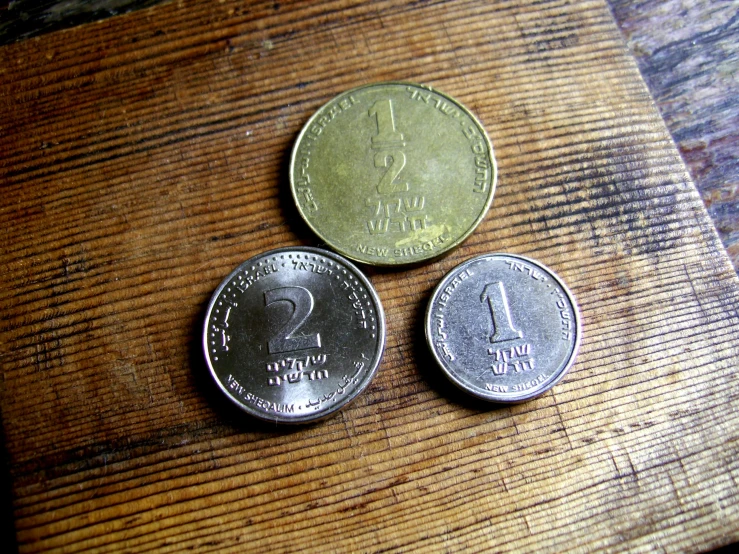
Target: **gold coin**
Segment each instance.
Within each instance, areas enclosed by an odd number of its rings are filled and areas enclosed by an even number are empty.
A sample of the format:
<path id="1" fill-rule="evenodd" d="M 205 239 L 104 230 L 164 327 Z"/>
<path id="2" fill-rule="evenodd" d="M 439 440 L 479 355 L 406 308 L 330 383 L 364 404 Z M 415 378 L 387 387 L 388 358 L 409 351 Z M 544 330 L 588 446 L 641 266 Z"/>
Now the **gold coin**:
<path id="1" fill-rule="evenodd" d="M 379 266 L 414 264 L 435 258 L 457 246 L 473 231 L 486 214 L 494 194 L 497 172 L 492 145 L 480 122 L 458 101 L 429 87 L 399 81 L 367 85 L 345 92 L 324 105 L 304 126 L 293 149 L 290 167 L 291 190 L 299 211 L 312 230 L 331 248 L 353 260 Z"/>

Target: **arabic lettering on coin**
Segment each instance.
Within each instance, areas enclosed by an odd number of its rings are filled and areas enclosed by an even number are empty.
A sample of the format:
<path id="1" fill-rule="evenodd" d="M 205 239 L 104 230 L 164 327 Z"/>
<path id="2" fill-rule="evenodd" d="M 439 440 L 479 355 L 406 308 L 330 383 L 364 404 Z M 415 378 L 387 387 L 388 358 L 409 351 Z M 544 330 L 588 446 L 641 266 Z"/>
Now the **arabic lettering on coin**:
<path id="1" fill-rule="evenodd" d="M 260 419 L 283 423 L 302 423 L 321 419 L 335 413 L 354 399 L 368 386 L 378 367 L 385 344 L 385 322 L 380 300 L 368 279 L 352 264 L 338 255 L 315 248 L 294 247 L 274 250 L 255 256 L 235 269 L 216 290 L 207 309 L 203 340 L 206 361 L 212 377 L 222 392 L 241 409 Z"/>

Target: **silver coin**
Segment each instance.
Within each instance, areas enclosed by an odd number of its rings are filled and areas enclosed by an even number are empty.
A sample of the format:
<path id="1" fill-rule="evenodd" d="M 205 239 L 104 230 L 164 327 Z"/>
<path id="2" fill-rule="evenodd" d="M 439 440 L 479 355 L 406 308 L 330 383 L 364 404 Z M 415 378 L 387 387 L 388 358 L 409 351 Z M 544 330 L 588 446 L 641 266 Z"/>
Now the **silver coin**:
<path id="1" fill-rule="evenodd" d="M 226 396 L 241 409 L 260 419 L 283 423 L 299 423 L 318 420 L 336 412 L 353 400 L 368 386 L 378 367 L 385 345 L 385 322 L 380 300 L 368 279 L 352 264 L 338 255 L 314 248 L 295 247 L 278 249 L 255 256 L 235 269 L 216 290 L 207 309 L 203 340 L 207 364 L 216 383 Z"/>
<path id="2" fill-rule="evenodd" d="M 426 338 L 434 357 L 447 377 L 456 385 L 473 396 L 493 402 L 511 403 L 524 401 L 544 393 L 562 379 L 573 364 L 578 351 L 582 333 L 579 313 L 574 297 L 557 275 L 538 261 L 515 255 L 492 253 L 467 260 L 448 273 L 434 290 L 426 312 L 425 325 Z"/>

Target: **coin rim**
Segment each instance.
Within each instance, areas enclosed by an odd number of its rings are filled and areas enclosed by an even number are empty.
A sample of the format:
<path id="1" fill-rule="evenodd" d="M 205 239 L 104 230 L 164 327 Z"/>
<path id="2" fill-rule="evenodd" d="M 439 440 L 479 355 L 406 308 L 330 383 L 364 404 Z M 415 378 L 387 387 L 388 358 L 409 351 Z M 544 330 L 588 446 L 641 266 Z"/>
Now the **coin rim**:
<path id="1" fill-rule="evenodd" d="M 392 267 L 411 266 L 436 259 L 455 249 L 471 235 L 488 213 L 494 197 L 498 178 L 498 169 L 492 143 L 484 127 L 478 118 L 462 103 L 453 97 L 430 86 L 406 81 L 382 81 L 354 87 L 333 97 L 316 110 L 303 126 L 294 143 L 289 164 L 289 177 L 291 194 L 297 209 L 303 220 L 318 238 L 333 250 L 351 260 L 356 262 L 379 267 Z M 391 263 L 384 263 L 380 260 L 366 259 L 347 251 L 342 247 L 336 244 L 318 231 L 303 210 L 297 195 L 294 179 L 294 171 L 298 149 L 305 134 L 324 109 L 341 98 L 360 90 L 387 85 L 411 86 L 432 92 L 452 102 L 468 116 L 478 128 L 487 145 L 493 174 L 491 181 L 490 190 L 484 207 L 466 232 L 443 249 L 431 251 L 428 255 L 418 258 Z"/>
<path id="2" fill-rule="evenodd" d="M 251 257 L 236 267 L 216 288 L 208 304 L 204 320 L 202 340 L 203 352 L 210 374 L 218 387 L 229 400 L 241 410 L 258 419 L 272 423 L 297 424 L 309 423 L 321 420 L 333 415 L 355 400 L 372 382 L 381 362 L 386 344 L 386 329 L 384 311 L 379 296 L 372 284 L 359 268 L 339 254 L 315 247 L 296 246 L 294 247 L 283 247 L 266 251 Z M 345 266 L 359 279 L 369 292 L 376 309 L 378 339 L 374 354 L 375 361 L 363 378 L 363 382 L 354 389 L 351 394 L 346 395 L 341 402 L 333 403 L 330 409 L 296 417 L 285 418 L 276 413 L 274 418 L 247 405 L 230 394 L 216 373 L 211 360 L 208 344 L 209 323 L 213 308 L 220 294 L 236 275 L 246 267 L 254 264 L 256 261 L 286 252 L 311 253 L 329 258 Z"/>
<path id="3" fill-rule="evenodd" d="M 458 264 L 446 273 L 434 289 L 432 293 L 425 312 L 424 330 L 427 344 L 437 364 L 449 380 L 466 393 L 483 400 L 496 403 L 507 404 L 514 404 L 527 401 L 543 394 L 560 382 L 566 375 L 574 364 L 580 347 L 582 336 L 582 327 L 580 311 L 574 296 L 561 278 L 552 270 L 541 262 L 525 256 L 500 252 L 493 252 L 472 257 Z M 561 370 L 545 381 L 543 386 L 538 386 L 520 395 L 502 397 L 492 392 L 470 387 L 456 378 L 437 353 L 433 345 L 431 325 L 431 316 L 434 305 L 446 285 L 463 267 L 471 265 L 479 260 L 492 258 L 513 258 L 531 264 L 544 271 L 561 287 L 568 299 L 573 309 L 573 315 L 575 322 L 576 335 L 572 350 L 568 359 Z"/>

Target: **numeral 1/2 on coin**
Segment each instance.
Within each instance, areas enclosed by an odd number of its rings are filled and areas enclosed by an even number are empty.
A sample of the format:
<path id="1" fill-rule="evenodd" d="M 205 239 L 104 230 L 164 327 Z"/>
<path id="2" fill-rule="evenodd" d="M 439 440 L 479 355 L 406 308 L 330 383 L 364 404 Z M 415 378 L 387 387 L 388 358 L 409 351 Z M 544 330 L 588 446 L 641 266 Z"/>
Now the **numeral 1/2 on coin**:
<path id="1" fill-rule="evenodd" d="M 321 346 L 320 333 L 315 333 L 310 335 L 298 336 L 292 336 L 308 318 L 313 310 L 314 302 L 313 297 L 307 289 L 297 286 L 289 286 L 264 291 L 265 307 L 277 302 L 284 301 L 289 303 L 294 307 L 291 316 L 274 337 L 268 341 L 268 350 L 270 354 L 317 348 Z"/>
<path id="2" fill-rule="evenodd" d="M 487 301 L 490 311 L 494 330 L 490 337 L 490 342 L 493 343 L 519 339 L 523 337 L 522 331 L 516 330 L 512 321 L 505 288 L 502 282 L 498 282 L 486 284 L 481 295 L 481 302 Z"/>
<path id="3" fill-rule="evenodd" d="M 388 194 L 409 191 L 409 183 L 395 182 L 406 163 L 406 156 L 400 148 L 405 147 L 404 135 L 395 128 L 392 103 L 390 99 L 376 101 L 369 110 L 369 117 L 375 117 L 377 128 L 377 134 L 371 138 L 372 148 L 379 151 L 374 155 L 374 166 L 387 168 L 378 185 L 377 190 L 379 194 Z"/>

